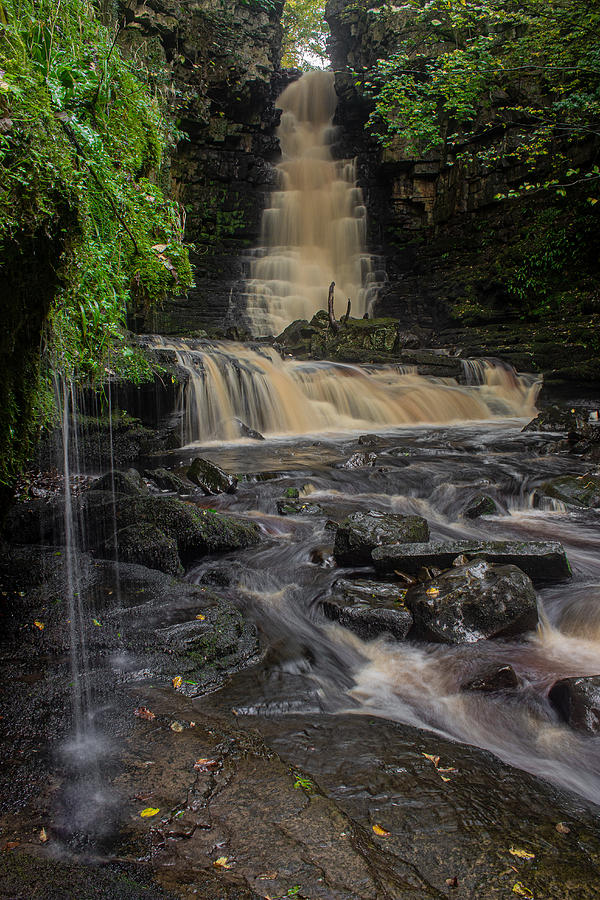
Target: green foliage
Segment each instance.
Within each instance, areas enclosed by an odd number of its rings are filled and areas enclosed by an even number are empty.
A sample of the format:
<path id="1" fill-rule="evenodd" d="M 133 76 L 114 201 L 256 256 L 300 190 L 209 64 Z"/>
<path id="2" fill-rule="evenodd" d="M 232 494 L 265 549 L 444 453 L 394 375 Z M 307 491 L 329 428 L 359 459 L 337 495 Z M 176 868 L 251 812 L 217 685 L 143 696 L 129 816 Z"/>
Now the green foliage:
<path id="1" fill-rule="evenodd" d="M 589 139 L 598 132 L 600 121 L 600 5 L 594 1 L 583 9 L 579 0 L 442 0 L 408 0 L 399 6 L 377 1 L 372 4 L 358 2 L 354 7 L 367 23 L 383 20 L 386 32 L 406 35 L 394 43 L 389 53 L 367 72 L 355 73 L 355 82 L 374 102 L 369 127 L 385 146 L 394 143 L 411 155 L 440 151 L 449 163 L 461 160 L 467 164 L 475 158 L 486 165 L 495 165 L 500 158 L 531 167 L 543 160 L 556 176 L 535 187 L 566 191 L 577 179 L 568 174 L 564 146 Z M 597 199 L 600 176 L 589 174 L 590 203 Z M 562 155 L 556 154 L 556 139 L 561 139 Z M 486 150 L 479 145 L 488 138 Z"/>
<path id="2" fill-rule="evenodd" d="M 325 0 L 286 0 L 283 10 L 282 23 L 284 29 L 282 65 L 289 68 L 299 68 L 303 70 L 309 70 L 317 67 L 325 67 L 327 60 L 326 42 L 329 30 L 324 17 L 325 11 Z"/>
<path id="3" fill-rule="evenodd" d="M 64 253 L 58 261 L 59 286 L 50 311 L 49 341 L 55 366 L 83 381 L 101 382 L 109 371 L 140 378 L 144 368 L 125 338 L 126 311 L 133 305 L 160 303 L 170 292 L 191 285 L 192 277 L 183 236 L 183 219 L 179 207 L 165 196 L 160 186 L 169 146 L 180 137 L 164 116 L 160 98 L 152 92 L 139 65 L 134 68 L 116 47 L 116 32 L 101 23 L 92 0 L 65 0 L 59 5 L 47 0 L 2 0 L 0 31 L 0 257 L 15 256 L 23 232 L 63 230 Z"/>

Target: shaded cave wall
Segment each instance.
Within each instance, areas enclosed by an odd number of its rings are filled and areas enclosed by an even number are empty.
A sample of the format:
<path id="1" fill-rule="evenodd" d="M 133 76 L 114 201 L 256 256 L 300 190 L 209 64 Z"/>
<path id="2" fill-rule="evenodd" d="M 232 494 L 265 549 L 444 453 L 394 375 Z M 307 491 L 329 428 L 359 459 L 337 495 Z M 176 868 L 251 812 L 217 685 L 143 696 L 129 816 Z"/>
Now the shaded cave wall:
<path id="1" fill-rule="evenodd" d="M 442 153 L 430 153 L 420 158 L 406 154 L 399 142 L 384 150 L 364 127 L 371 111 L 370 101 L 361 92 L 351 71 L 367 71 L 377 60 L 390 54 L 398 41 L 417 32 L 413 12 L 396 9 L 393 19 L 368 14 L 368 8 L 383 6 L 382 0 L 365 4 L 347 0 L 328 0 L 326 15 L 331 29 L 330 49 L 339 100 L 337 119 L 342 129 L 338 156 L 358 156 L 358 176 L 368 207 L 370 249 L 384 257 L 389 281 L 380 294 L 375 313 L 398 317 L 405 328 L 416 328 L 430 345 L 453 346 L 466 355 L 502 355 L 522 370 L 543 370 L 550 380 L 600 380 L 600 268 L 600 227 L 589 226 L 583 256 L 572 269 L 542 287 L 534 314 L 526 313 L 510 286 L 541 239 L 544 220 L 553 215 L 558 228 L 577 229 L 577 215 L 600 217 L 583 209 L 584 197 L 580 198 L 579 211 L 575 213 L 571 200 L 554 199 L 543 192 L 518 201 L 499 203 L 493 197 L 518 186 L 523 180 L 544 180 L 544 164 L 533 174 L 507 156 L 522 133 L 518 121 L 507 130 L 489 133 L 479 144 L 471 143 L 470 149 L 500 149 L 500 163 L 485 168 L 479 163 L 455 163 Z M 572 167 L 585 166 L 600 159 L 600 140 L 596 137 L 567 149 Z M 536 90 L 534 83 L 519 89 Z"/>

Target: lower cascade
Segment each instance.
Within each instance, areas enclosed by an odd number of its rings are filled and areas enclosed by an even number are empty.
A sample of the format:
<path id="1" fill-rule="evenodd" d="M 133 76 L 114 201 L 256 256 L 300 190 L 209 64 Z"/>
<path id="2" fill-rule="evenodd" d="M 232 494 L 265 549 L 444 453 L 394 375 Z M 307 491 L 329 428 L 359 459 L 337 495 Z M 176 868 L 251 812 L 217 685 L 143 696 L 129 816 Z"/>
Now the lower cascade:
<path id="1" fill-rule="evenodd" d="M 424 423 L 445 423 L 532 415 L 539 381 L 534 376 L 518 375 L 510 366 L 492 361 L 464 361 L 464 385 L 453 379 L 420 376 L 408 367 L 388 365 L 355 365 L 322 361 L 301 361 L 281 357 L 273 347 L 225 342 L 204 342 L 152 336 L 147 338 L 154 347 L 171 352 L 177 364 L 185 370 L 189 378 L 182 397 L 182 413 L 185 442 L 234 440 L 240 436 L 239 421 L 251 429 L 270 436 L 288 436 L 321 432 L 347 432 L 376 427 L 383 428 Z"/>

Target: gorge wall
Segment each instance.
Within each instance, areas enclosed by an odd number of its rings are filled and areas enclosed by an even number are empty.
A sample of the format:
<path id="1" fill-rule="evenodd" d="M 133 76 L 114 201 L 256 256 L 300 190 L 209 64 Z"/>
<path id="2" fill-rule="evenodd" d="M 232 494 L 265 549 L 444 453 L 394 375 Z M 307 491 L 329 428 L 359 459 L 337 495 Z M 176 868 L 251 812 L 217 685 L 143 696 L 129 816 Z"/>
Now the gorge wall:
<path id="1" fill-rule="evenodd" d="M 585 203 L 585 195 L 567 200 L 540 192 L 512 202 L 497 202 L 493 197 L 519 185 L 529 173 L 529 181 L 545 178 L 544 164 L 533 174 L 508 156 L 527 124 L 516 119 L 507 131 L 488 132 L 478 148 L 470 137 L 470 149 L 499 149 L 500 162 L 496 165 L 454 162 L 443 152 L 430 153 L 421 158 L 406 153 L 399 140 L 384 150 L 365 128 L 372 106 L 353 71 L 368 73 L 379 58 L 387 58 L 401 39 L 419 36 L 414 11 L 377 1 L 328 0 L 326 15 L 332 31 L 330 48 L 339 99 L 337 118 L 343 128 L 339 156 L 359 155 L 358 176 L 368 203 L 371 248 L 385 257 L 389 282 L 382 292 L 375 312 L 398 317 L 405 328 L 421 327 L 425 340 L 438 345 L 452 345 L 470 354 L 495 354 L 511 360 L 519 369 L 545 371 L 551 381 L 600 379 L 598 327 L 600 320 L 598 213 Z M 572 167 L 586 166 L 599 159 L 600 140 L 594 136 L 567 149 Z M 563 246 L 564 265 L 546 265 L 560 241 Z M 535 82 L 519 86 L 519 90 L 536 91 Z M 528 304 L 523 304 L 519 290 L 528 290 Z"/>
<path id="2" fill-rule="evenodd" d="M 196 246 L 192 257 L 196 286 L 186 296 L 173 299 L 158 310 L 138 316 L 132 324 L 138 330 L 190 334 L 206 326 L 235 326 L 236 295 L 242 275 L 243 253 L 257 243 L 261 213 L 272 185 L 273 171 L 270 162 L 279 152 L 273 133 L 279 117 L 273 102 L 284 86 L 279 65 L 282 32 L 280 22 L 283 1 L 270 3 L 205 0 L 189 3 L 178 0 L 153 0 L 122 5 L 126 24 L 119 41 L 135 60 L 137 53 L 153 61 L 178 129 L 187 136 L 177 144 L 171 163 L 172 193 L 186 210 L 186 239 Z"/>

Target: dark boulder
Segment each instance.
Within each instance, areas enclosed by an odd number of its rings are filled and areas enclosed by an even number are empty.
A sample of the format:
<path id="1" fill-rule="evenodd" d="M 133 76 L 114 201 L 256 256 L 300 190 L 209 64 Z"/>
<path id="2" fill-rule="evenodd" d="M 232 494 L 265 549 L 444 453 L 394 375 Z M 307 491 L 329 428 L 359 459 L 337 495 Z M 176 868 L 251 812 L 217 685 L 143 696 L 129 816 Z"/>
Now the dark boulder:
<path id="1" fill-rule="evenodd" d="M 192 462 L 187 472 L 187 476 L 192 482 L 200 487 L 206 495 L 212 495 L 222 493 L 234 493 L 237 487 L 238 480 L 236 476 L 230 475 L 226 473 L 217 465 L 207 460 L 197 457 Z"/>
<path id="2" fill-rule="evenodd" d="M 189 482 L 187 482 L 166 468 L 158 468 L 151 470 L 146 470 L 143 474 L 160 490 L 180 494 L 189 494 L 194 490 L 194 486 Z"/>
<path id="3" fill-rule="evenodd" d="M 556 581 L 563 580 L 571 576 L 571 569 L 563 547 L 559 542 L 509 541 L 483 541 L 457 540 L 446 542 L 412 543 L 383 545 L 372 550 L 372 557 L 376 570 L 382 572 L 390 572 L 397 570 L 411 574 L 417 573 L 420 568 L 435 566 L 442 569 L 450 567 L 457 556 L 464 555 L 468 558 L 478 557 L 492 563 L 517 566 L 535 581 Z"/>
<path id="4" fill-rule="evenodd" d="M 384 440 L 381 436 L 374 434 L 369 433 L 369 434 L 360 435 L 358 439 L 358 444 L 364 446 L 379 446 Z"/>
<path id="5" fill-rule="evenodd" d="M 350 515 L 339 524 L 335 537 L 334 554 L 339 565 L 367 565 L 371 563 L 371 551 L 382 545 L 403 544 L 428 541 L 429 535 L 429 528 L 426 520 L 419 516 L 406 516 L 393 514 L 356 512 Z"/>
<path id="6" fill-rule="evenodd" d="M 372 639 L 383 633 L 388 633 L 399 640 L 404 640 L 414 621 L 403 601 L 405 590 L 399 590 L 397 585 L 365 580 L 355 582 L 341 579 L 335 583 L 331 596 L 321 604 L 326 617 L 335 621 L 357 633 L 361 638 Z"/>
<path id="7" fill-rule="evenodd" d="M 126 470 L 116 470 L 107 472 L 93 482 L 90 486 L 89 490 L 110 491 L 121 494 L 134 495 L 141 493 L 147 493 L 148 489 L 140 473 L 135 468 L 130 468 Z"/>
<path id="8" fill-rule="evenodd" d="M 579 677 L 561 679 L 554 684 L 549 693 L 550 702 L 562 720 L 579 732 L 596 735 L 600 733 L 600 675 L 595 676 Z"/>
<path id="9" fill-rule="evenodd" d="M 232 423 L 237 430 L 239 437 L 245 437 L 254 440 L 261 441 L 265 440 L 264 436 L 259 432 L 249 426 L 238 418 L 233 418 Z"/>
<path id="10" fill-rule="evenodd" d="M 529 578 L 519 569 L 513 565 L 495 566 L 479 558 L 466 565 L 451 569 L 427 583 L 415 585 L 407 590 L 405 602 L 415 621 L 409 637 L 442 643 L 472 643 L 480 640 L 518 635 L 535 628 L 538 621 L 536 594 Z"/>
<path id="11" fill-rule="evenodd" d="M 460 687 L 461 691 L 469 691 L 491 693 L 518 688 L 520 681 L 512 666 L 508 665 L 497 666 L 486 670 L 468 681 L 463 683 Z"/>
<path id="12" fill-rule="evenodd" d="M 543 483 L 540 489 L 544 495 L 563 502 L 568 505 L 587 508 L 600 508 L 600 474 L 586 474 L 582 476 L 568 475 L 560 476 Z"/>
<path id="13" fill-rule="evenodd" d="M 482 494 L 478 494 L 471 499 L 464 508 L 461 515 L 466 518 L 474 519 L 484 515 L 496 515 L 501 511 L 493 498 L 487 495 Z"/>
<path id="14" fill-rule="evenodd" d="M 139 564 L 175 576 L 182 575 L 184 570 L 178 552 L 177 545 L 174 539 L 166 535 L 154 525 L 147 523 L 141 523 L 120 529 L 114 537 L 108 541 L 102 554 L 110 557 L 117 556 L 120 562 Z"/>
<path id="15" fill-rule="evenodd" d="M 323 509 L 319 504 L 300 499 L 281 499 L 277 501 L 277 510 L 280 515 L 301 516 L 313 516 L 324 515 Z"/>

